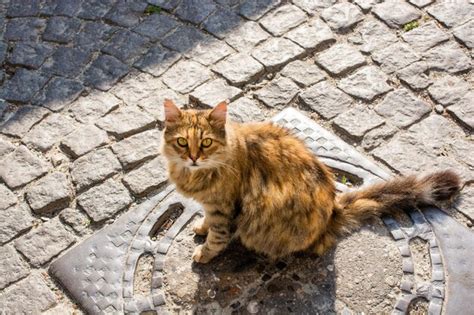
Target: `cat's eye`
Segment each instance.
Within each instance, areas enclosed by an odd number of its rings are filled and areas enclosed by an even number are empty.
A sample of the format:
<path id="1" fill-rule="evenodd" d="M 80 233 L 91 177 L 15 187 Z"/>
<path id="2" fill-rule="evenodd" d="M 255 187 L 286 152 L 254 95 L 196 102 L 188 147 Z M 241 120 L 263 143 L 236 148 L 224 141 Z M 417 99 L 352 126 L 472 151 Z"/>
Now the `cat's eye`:
<path id="1" fill-rule="evenodd" d="M 182 147 L 186 147 L 188 145 L 188 141 L 184 138 L 183 137 L 179 137 L 177 140 L 178 145 Z"/>
<path id="2" fill-rule="evenodd" d="M 211 146 L 212 142 L 212 139 L 208 138 L 204 138 L 206 139 L 203 139 L 201 143 L 202 147 L 206 148 L 210 146 Z"/>

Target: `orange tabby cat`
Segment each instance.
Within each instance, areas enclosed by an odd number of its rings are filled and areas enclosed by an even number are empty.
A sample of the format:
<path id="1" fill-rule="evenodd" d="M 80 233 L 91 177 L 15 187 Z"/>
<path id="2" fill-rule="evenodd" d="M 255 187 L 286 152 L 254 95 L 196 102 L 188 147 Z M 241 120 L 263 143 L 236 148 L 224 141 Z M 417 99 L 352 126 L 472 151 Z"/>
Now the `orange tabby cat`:
<path id="1" fill-rule="evenodd" d="M 196 262 L 207 263 L 227 246 L 232 237 L 239 238 L 244 246 L 275 259 L 300 251 L 310 251 L 320 255 L 334 244 L 337 237 L 358 227 L 364 219 L 390 212 L 396 208 L 435 203 L 452 198 L 460 190 L 460 181 L 457 175 L 450 171 L 437 172 L 423 177 L 402 177 L 353 192 L 336 195 L 333 175 L 302 142 L 286 129 L 271 123 L 257 123 L 239 124 L 227 120 L 227 102 L 222 102 L 212 110 L 179 110 L 171 100 L 166 100 L 164 104 L 166 127 L 164 132 L 163 153 L 168 160 L 169 176 L 179 192 L 200 202 L 205 210 L 205 215 L 194 228 L 196 234 L 207 235 L 206 242 L 195 249 L 193 258 Z"/>

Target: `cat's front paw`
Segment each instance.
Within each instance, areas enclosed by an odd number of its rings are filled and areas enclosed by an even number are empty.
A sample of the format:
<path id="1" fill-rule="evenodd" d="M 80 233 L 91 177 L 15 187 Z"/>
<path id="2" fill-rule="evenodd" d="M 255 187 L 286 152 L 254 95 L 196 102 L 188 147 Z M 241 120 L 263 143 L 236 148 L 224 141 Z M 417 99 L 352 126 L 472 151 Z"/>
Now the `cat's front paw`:
<path id="1" fill-rule="evenodd" d="M 200 263 L 207 263 L 215 256 L 211 255 L 207 250 L 206 252 L 204 245 L 200 245 L 196 247 L 192 256 L 192 258 L 195 262 Z"/>
<path id="2" fill-rule="evenodd" d="M 209 227 L 205 225 L 205 218 L 203 217 L 196 221 L 195 224 L 193 226 L 193 230 L 196 235 L 201 235 L 203 236 L 208 234 Z"/>

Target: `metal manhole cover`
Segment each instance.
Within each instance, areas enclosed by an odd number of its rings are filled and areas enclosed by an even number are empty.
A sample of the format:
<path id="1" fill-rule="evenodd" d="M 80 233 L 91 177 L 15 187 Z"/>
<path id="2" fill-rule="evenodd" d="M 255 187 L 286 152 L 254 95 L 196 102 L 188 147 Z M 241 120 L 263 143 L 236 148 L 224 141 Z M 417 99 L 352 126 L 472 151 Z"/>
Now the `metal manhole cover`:
<path id="1" fill-rule="evenodd" d="M 201 210 L 199 205 L 181 196 L 170 187 L 136 205 L 113 223 L 70 250 L 51 265 L 50 271 L 64 286 L 87 313 L 138 313 L 155 310 L 159 313 L 192 310 L 198 313 L 216 313 L 236 311 L 240 313 L 266 313 L 270 311 L 304 313 L 333 312 L 337 309 L 356 309 L 370 306 L 369 311 L 405 313 L 412 307 L 416 312 L 417 303 L 422 300 L 429 314 L 467 314 L 471 311 L 468 298 L 474 287 L 472 264 L 474 260 L 474 234 L 441 211 L 434 208 L 408 211 L 407 222 L 389 217 L 383 219 L 384 225 L 377 223 L 343 240 L 336 249 L 324 257 L 294 257 L 272 264 L 234 244 L 222 255 L 207 266 L 192 265 L 190 257 L 194 243 L 200 240 L 193 237 L 187 224 Z M 291 129 L 306 141 L 309 147 L 329 166 L 361 180 L 364 184 L 391 177 L 385 171 L 363 156 L 350 146 L 296 110 L 289 107 L 277 115 L 274 121 Z M 149 278 L 149 287 L 141 288 L 137 285 L 140 275 Z M 366 302 L 360 295 L 364 290 L 371 293 Z M 369 249 L 364 251 L 356 249 L 363 244 Z M 342 184 L 339 189 L 346 189 Z"/>

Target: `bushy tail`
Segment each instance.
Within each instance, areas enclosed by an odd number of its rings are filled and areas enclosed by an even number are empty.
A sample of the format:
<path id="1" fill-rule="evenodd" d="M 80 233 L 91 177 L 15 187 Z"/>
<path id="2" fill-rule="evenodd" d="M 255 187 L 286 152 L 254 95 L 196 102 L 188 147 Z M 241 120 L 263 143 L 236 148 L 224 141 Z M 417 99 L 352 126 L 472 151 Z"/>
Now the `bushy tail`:
<path id="1" fill-rule="evenodd" d="M 363 189 L 351 192 L 339 194 L 337 205 L 334 211 L 329 232 L 339 236 L 352 231 L 357 228 L 368 218 L 396 211 L 404 208 L 423 205 L 431 205 L 452 199 L 459 191 L 461 187 L 461 181 L 457 174 L 451 171 L 440 171 L 422 177 L 412 176 L 402 177 L 385 182 L 376 184 Z"/>

